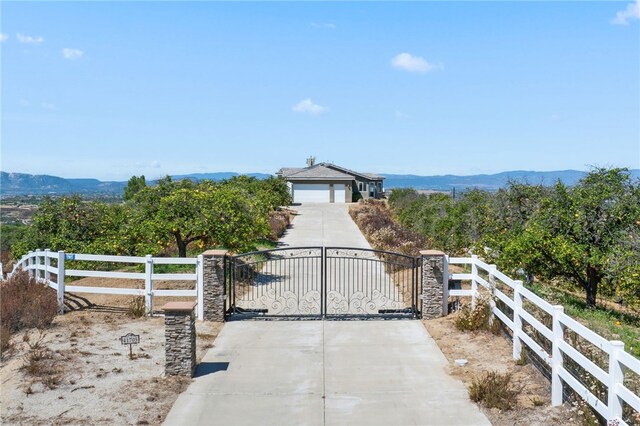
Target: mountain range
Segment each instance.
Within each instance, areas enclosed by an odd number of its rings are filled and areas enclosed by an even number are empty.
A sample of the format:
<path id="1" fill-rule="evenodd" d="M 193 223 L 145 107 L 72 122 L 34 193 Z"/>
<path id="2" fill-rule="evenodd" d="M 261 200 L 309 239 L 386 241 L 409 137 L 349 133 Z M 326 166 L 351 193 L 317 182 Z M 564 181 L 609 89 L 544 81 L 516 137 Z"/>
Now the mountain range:
<path id="1" fill-rule="evenodd" d="M 469 188 L 477 188 L 493 191 L 505 186 L 510 180 L 514 180 L 536 184 L 550 185 L 559 180 L 568 185 L 572 185 L 585 176 L 586 172 L 574 170 L 540 172 L 536 171 L 510 171 L 493 174 L 484 174 L 464 176 L 452 175 L 421 176 L 417 175 L 382 174 L 385 178 L 385 189 L 412 187 L 416 189 L 449 191 L 454 188 L 461 190 Z M 60 195 L 64 194 L 121 195 L 128 182 L 108 181 L 102 181 L 95 179 L 68 179 L 55 176 L 0 172 L 0 194 L 4 196 L 11 195 Z M 207 179 L 216 181 L 240 175 L 235 172 L 217 172 L 180 175 L 171 176 L 174 180 L 185 179 L 202 180 Z M 634 179 L 640 179 L 640 169 L 629 170 Z M 271 175 L 259 173 L 252 173 L 247 175 L 262 179 Z"/>

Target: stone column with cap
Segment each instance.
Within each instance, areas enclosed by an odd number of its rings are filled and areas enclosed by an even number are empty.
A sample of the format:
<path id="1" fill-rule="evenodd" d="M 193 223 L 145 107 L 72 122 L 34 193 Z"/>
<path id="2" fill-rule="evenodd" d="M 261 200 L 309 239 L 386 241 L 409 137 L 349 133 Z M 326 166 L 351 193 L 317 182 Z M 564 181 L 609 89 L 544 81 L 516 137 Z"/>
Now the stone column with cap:
<path id="1" fill-rule="evenodd" d="M 435 250 L 420 250 L 422 269 L 422 290 L 421 294 L 422 300 L 422 319 L 435 319 L 447 315 L 448 311 L 448 263 L 445 253 Z"/>
<path id="2" fill-rule="evenodd" d="M 228 253 L 226 250 L 209 250 L 203 253 L 203 259 L 204 281 L 203 279 L 204 320 L 219 322 L 224 322 L 225 316 L 225 283 L 226 279 L 225 274 L 225 259 Z"/>
<path id="3" fill-rule="evenodd" d="M 196 302 L 168 302 L 163 308 L 165 319 L 165 376 L 178 375 L 182 376 L 193 377 L 196 367 L 196 343 L 195 310 Z"/>

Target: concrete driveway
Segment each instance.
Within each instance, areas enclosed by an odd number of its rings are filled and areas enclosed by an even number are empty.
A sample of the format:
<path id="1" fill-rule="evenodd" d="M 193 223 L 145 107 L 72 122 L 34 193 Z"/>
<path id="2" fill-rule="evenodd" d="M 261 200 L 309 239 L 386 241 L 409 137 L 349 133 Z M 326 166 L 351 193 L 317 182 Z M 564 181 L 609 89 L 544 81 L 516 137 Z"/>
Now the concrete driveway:
<path id="1" fill-rule="evenodd" d="M 371 247 L 349 215 L 349 204 L 318 204 L 293 205 L 291 208 L 297 212 L 291 227 L 280 240 L 280 246 L 285 247 L 314 246 L 336 246 L 365 248 L 370 249 Z"/>
<path id="2" fill-rule="evenodd" d="M 166 425 L 469 425 L 489 425 L 488 420 L 468 398 L 465 386 L 445 373 L 447 361 L 420 321 L 404 320 L 400 321 L 234 321 L 226 324 L 199 366 L 195 380 L 177 400 L 165 421 Z M 292 227 L 281 240 L 283 247 L 308 246 L 346 246 L 371 248 L 349 216 L 347 205 L 319 205 L 294 206 L 298 213 Z"/>
<path id="3" fill-rule="evenodd" d="M 464 385 L 444 372 L 447 361 L 420 321 L 239 321 L 226 324 L 200 365 L 194 382 L 178 399 L 165 421 L 165 425 L 451 425 L 490 425 L 487 419 L 469 399 Z"/>

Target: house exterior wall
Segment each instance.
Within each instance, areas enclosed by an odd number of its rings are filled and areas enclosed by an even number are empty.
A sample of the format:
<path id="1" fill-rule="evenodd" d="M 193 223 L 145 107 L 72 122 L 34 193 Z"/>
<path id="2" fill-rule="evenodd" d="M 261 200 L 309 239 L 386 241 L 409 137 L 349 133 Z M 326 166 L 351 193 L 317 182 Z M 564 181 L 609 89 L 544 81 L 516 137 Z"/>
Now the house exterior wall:
<path id="1" fill-rule="evenodd" d="M 356 179 L 354 182 L 355 192 L 359 193 L 363 199 L 376 198 L 376 199 L 381 197 L 384 190 L 383 185 L 381 180 L 372 180 Z M 370 192 L 369 187 L 372 183 L 375 187 L 373 197 Z M 362 184 L 363 189 L 360 188 Z"/>
<path id="2" fill-rule="evenodd" d="M 317 180 L 300 180 L 290 181 L 287 183 L 291 183 L 290 190 L 293 190 L 293 185 L 298 184 L 316 184 L 335 185 L 344 184 L 345 188 L 345 198 L 344 202 L 348 203 L 352 203 L 352 198 L 353 182 L 348 180 L 323 180 L 319 179 Z"/>

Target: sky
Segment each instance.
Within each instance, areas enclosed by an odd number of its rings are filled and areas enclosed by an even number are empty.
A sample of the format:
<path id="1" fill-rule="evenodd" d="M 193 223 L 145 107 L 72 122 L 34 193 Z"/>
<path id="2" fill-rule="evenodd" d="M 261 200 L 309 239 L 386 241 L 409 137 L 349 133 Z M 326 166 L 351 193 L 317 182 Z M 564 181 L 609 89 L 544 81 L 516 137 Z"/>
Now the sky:
<path id="1" fill-rule="evenodd" d="M 308 156 L 362 172 L 429 175 L 494 173 L 512 170 L 587 170 L 593 166 L 640 168 L 640 2 L 239 2 L 0 2 L 1 171 L 120 181 L 141 173 L 150 179 L 164 175 L 228 171 L 273 173 L 282 167 L 303 167 Z"/>

